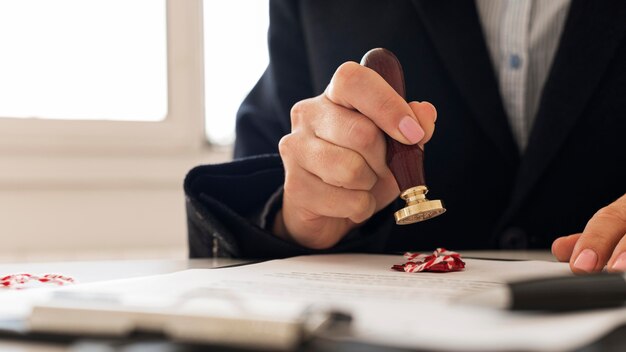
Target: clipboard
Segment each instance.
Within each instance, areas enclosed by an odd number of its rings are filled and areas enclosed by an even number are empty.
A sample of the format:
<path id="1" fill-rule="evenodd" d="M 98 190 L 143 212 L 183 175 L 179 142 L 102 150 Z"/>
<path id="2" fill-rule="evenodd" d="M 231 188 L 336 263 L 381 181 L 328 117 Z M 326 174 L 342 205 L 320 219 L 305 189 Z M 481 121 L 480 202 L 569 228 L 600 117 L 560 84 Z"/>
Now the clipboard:
<path id="1" fill-rule="evenodd" d="M 116 301 L 110 297 L 60 291 L 51 300 L 34 306 L 27 324 L 23 324 L 21 333 L 25 335 L 65 338 L 101 338 L 128 339 L 134 336 L 160 336 L 168 341 L 190 344 L 227 346 L 237 348 L 284 351 L 293 350 L 314 338 L 325 334 L 329 330 L 337 330 L 338 325 L 342 327 L 342 331 L 347 331 L 352 318 L 348 313 L 328 307 L 309 306 L 304 309 L 288 306 L 280 312 L 258 310 L 253 312 L 249 307 L 243 310 L 209 312 L 205 309 L 195 312 L 188 307 L 181 311 L 176 304 L 164 305 L 160 302 L 151 307 Z M 213 302 L 223 306 L 231 303 L 220 297 Z"/>

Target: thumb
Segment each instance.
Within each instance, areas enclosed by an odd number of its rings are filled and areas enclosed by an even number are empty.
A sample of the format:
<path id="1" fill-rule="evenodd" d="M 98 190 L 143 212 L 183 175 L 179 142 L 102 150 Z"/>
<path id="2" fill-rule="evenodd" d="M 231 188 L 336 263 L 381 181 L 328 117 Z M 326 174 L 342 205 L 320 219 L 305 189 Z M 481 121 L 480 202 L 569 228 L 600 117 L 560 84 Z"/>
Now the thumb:
<path id="1" fill-rule="evenodd" d="M 427 102 L 414 102 L 409 102 L 409 107 L 410 106 L 424 132 L 424 136 L 419 143 L 421 147 L 431 139 L 434 133 L 435 127 L 435 122 L 437 118 L 437 112 L 435 108 L 431 103 Z"/>

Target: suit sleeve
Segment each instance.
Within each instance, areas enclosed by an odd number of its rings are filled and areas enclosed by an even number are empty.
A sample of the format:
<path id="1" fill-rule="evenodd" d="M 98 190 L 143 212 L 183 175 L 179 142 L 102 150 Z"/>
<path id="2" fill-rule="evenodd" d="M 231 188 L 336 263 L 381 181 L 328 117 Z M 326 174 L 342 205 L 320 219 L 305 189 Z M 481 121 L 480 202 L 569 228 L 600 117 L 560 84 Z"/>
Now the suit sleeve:
<path id="1" fill-rule="evenodd" d="M 218 256 L 252 258 L 276 258 L 315 253 L 359 251 L 364 252 L 381 252 L 391 225 L 388 212 L 384 211 L 373 217 L 368 223 L 347 236 L 338 245 L 327 251 L 315 251 L 278 238 L 259 225 L 258 218 L 261 209 L 266 208 L 271 197 L 284 184 L 284 168 L 277 152 L 279 139 L 290 131 L 290 108 L 298 101 L 313 96 L 309 68 L 296 1 L 276 0 L 270 2 L 270 16 L 269 41 L 270 63 L 263 75 L 242 104 L 238 112 L 236 129 L 235 160 L 227 164 L 199 166 L 190 171 L 185 180 L 189 249 L 191 257 L 209 257 Z"/>

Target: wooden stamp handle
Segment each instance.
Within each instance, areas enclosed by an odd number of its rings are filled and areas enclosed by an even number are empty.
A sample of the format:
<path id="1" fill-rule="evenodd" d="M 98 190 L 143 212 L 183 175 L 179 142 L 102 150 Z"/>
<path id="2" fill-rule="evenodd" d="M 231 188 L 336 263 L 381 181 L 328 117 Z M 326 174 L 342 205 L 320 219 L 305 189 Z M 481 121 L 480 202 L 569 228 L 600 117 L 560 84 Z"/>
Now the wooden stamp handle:
<path id="1" fill-rule="evenodd" d="M 387 152 L 386 157 L 387 163 L 395 177 L 401 192 L 413 187 L 425 185 L 425 179 L 423 163 L 424 159 L 424 152 L 418 144 L 412 145 L 406 145 L 395 140 L 386 134 Z M 388 50 L 380 48 L 373 49 L 366 53 L 362 59 L 361 64 L 373 70 L 383 77 L 388 84 L 401 96 L 406 99 L 405 85 L 403 71 L 400 63 L 396 56 Z"/>

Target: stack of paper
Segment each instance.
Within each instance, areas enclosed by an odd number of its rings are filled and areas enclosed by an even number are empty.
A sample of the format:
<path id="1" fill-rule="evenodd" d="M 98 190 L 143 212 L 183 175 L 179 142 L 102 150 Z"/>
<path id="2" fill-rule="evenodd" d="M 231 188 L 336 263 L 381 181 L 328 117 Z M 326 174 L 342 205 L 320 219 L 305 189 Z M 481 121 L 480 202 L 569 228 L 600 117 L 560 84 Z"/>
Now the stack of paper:
<path id="1" fill-rule="evenodd" d="M 72 331 L 118 333 L 134 329 L 162 331 L 177 339 L 282 348 L 291 348 L 302 335 L 303 310 L 336 309 L 348 312 L 353 316 L 352 329 L 345 339 L 401 347 L 429 349 L 490 350 L 564 350 L 579 347 L 597 338 L 626 321 L 626 309 L 618 309 L 565 314 L 517 313 L 459 305 L 454 301 L 459 297 L 513 280 L 542 276 L 571 275 L 567 264 L 535 261 L 496 261 L 468 259 L 466 271 L 449 273 L 408 273 L 391 271 L 390 266 L 402 262 L 402 256 L 343 254 L 299 257 L 231 268 L 190 270 L 164 275 L 75 286 L 58 291 L 52 299 L 36 306 L 30 320 L 33 329 L 43 331 Z"/>

